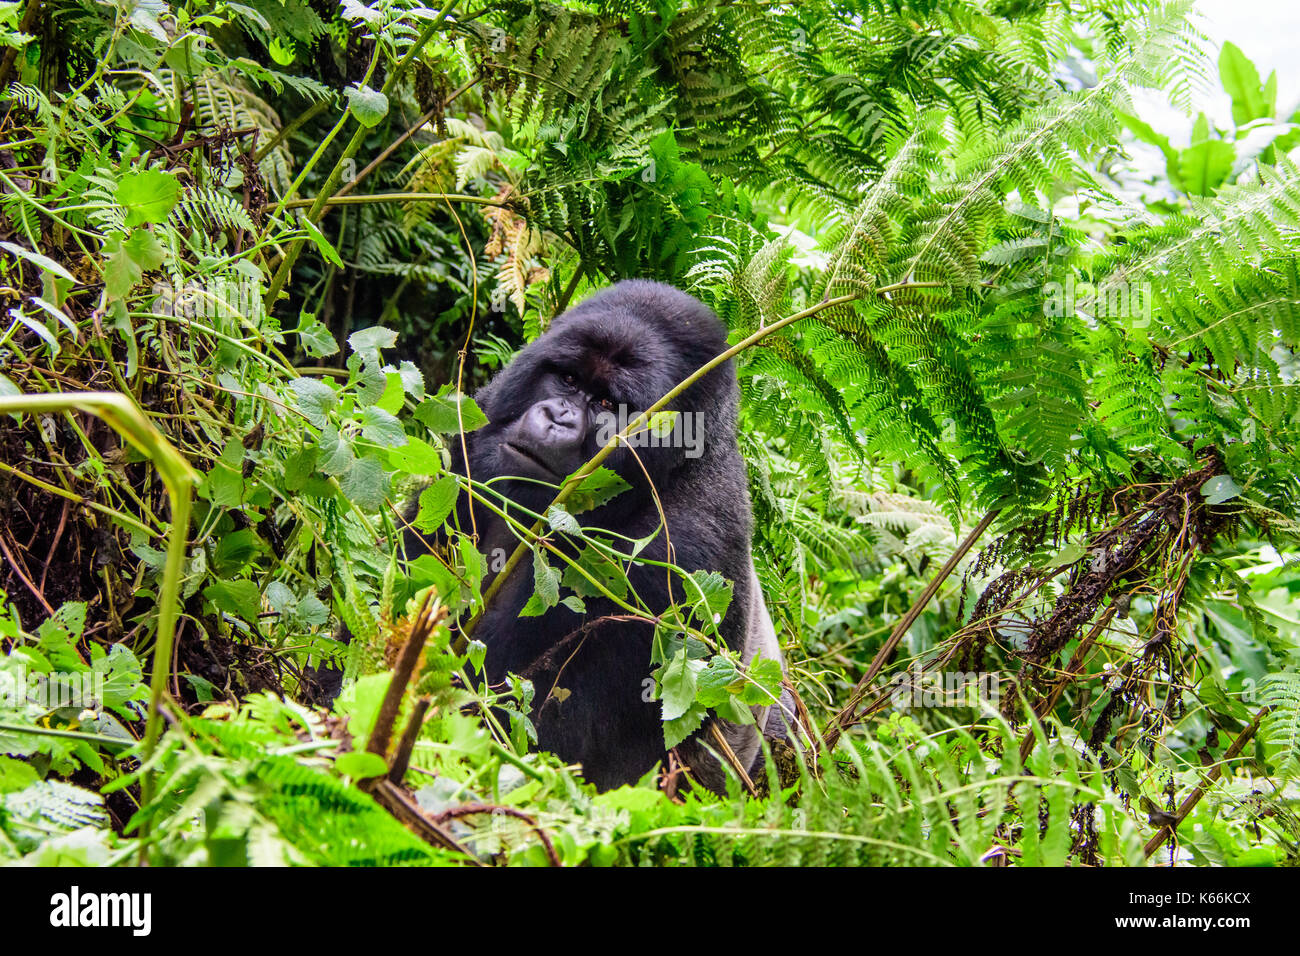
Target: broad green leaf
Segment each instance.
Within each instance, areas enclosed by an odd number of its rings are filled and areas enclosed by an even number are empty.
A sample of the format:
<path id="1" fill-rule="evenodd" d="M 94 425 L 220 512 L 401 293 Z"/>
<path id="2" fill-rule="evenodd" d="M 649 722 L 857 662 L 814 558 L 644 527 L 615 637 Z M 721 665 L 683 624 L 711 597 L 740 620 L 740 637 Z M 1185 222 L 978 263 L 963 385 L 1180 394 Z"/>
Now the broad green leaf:
<path id="1" fill-rule="evenodd" d="M 1218 475 L 1209 479 L 1202 485 L 1200 490 L 1208 505 L 1216 505 L 1232 499 L 1240 495 L 1242 490 L 1229 475 Z"/>
<path id="2" fill-rule="evenodd" d="M 1238 46 L 1230 42 L 1224 42 L 1218 62 L 1221 81 L 1224 89 L 1232 99 L 1232 112 L 1235 125 L 1241 127 L 1254 120 L 1273 116 L 1273 103 L 1266 100 L 1257 69 Z"/>
<path id="3" fill-rule="evenodd" d="M 296 396 L 299 408 L 310 423 L 319 428 L 323 428 L 329 423 L 329 413 L 338 406 L 338 395 L 332 387 L 319 379 L 304 377 L 292 379 L 290 385 Z"/>
<path id="4" fill-rule="evenodd" d="M 372 326 L 352 333 L 348 339 L 349 346 L 355 352 L 368 352 L 393 347 L 397 340 L 397 332 L 381 326 Z"/>
<path id="5" fill-rule="evenodd" d="M 105 257 L 105 287 L 110 298 L 124 299 L 139 282 L 145 271 L 154 269 L 161 265 L 165 257 L 165 251 L 154 235 L 141 227 L 125 238 L 118 232 L 111 233 L 105 241 L 103 249 Z"/>
<path id="6" fill-rule="evenodd" d="M 384 760 L 376 754 L 365 751 L 358 751 L 354 750 L 339 756 L 335 761 L 335 767 L 341 773 L 356 780 L 371 778 L 383 775 L 387 772 L 388 768 Z"/>
<path id="7" fill-rule="evenodd" d="M 566 505 L 570 513 L 576 515 L 597 508 L 630 488 L 630 484 L 613 471 L 602 466 L 587 476 L 567 500 Z"/>
<path id="8" fill-rule="evenodd" d="M 1206 140 L 1181 151 L 1180 156 L 1179 172 L 1184 191 L 1190 195 L 1210 196 L 1224 183 L 1230 174 L 1237 154 L 1231 144 L 1221 140 Z"/>
<path id="9" fill-rule="evenodd" d="M 443 524 L 452 511 L 458 496 L 458 484 L 455 478 L 448 475 L 425 488 L 419 496 L 417 516 L 414 522 L 418 530 L 424 533 L 431 533 Z"/>
<path id="10" fill-rule="evenodd" d="M 125 226 L 130 228 L 147 223 L 164 223 L 179 199 L 181 187 L 175 174 L 154 170 L 143 170 L 126 174 L 116 187 L 114 200 L 126 210 Z"/>
<path id="11" fill-rule="evenodd" d="M 762 658 L 750 662 L 746 672 L 752 683 L 747 683 L 741 695 L 742 700 L 748 705 L 768 705 L 779 699 L 783 675 L 779 661 L 769 658 Z"/>
<path id="12" fill-rule="evenodd" d="M 665 721 L 663 725 L 664 731 L 665 747 L 669 749 L 676 747 L 700 727 L 708 713 L 707 708 L 697 703 L 693 703 L 687 711 L 679 717 L 669 721 Z"/>
<path id="13" fill-rule="evenodd" d="M 305 353 L 311 357 L 317 358 L 330 356 L 339 352 L 338 343 L 325 325 L 313 317 L 304 315 L 303 321 L 298 330 L 299 341 Z"/>
<path id="14" fill-rule="evenodd" d="M 260 591 L 254 581 L 242 580 L 218 580 L 204 589 L 203 595 L 219 610 L 240 618 L 249 623 L 255 623 L 259 616 L 261 601 Z"/>
<path id="15" fill-rule="evenodd" d="M 689 659 L 685 648 L 681 648 L 662 672 L 660 679 L 662 711 L 662 719 L 666 722 L 675 720 L 685 714 L 695 702 L 697 686 L 697 674 L 704 669 L 705 665 L 703 661 Z"/>
<path id="16" fill-rule="evenodd" d="M 345 90 L 351 112 L 363 126 L 370 128 L 375 126 L 384 119 L 388 112 L 389 106 L 386 95 L 367 86 L 352 86 Z"/>
<path id="17" fill-rule="evenodd" d="M 362 436 L 368 441 L 385 448 L 393 448 L 407 444 L 407 436 L 400 421 L 393 415 L 375 406 L 371 406 L 362 410 Z"/>
<path id="18" fill-rule="evenodd" d="M 462 418 L 465 432 L 472 431 L 488 423 L 486 417 L 470 397 L 462 395 L 455 395 L 448 392 L 449 386 L 444 386 L 437 395 L 427 398 L 415 411 L 415 418 L 436 433 L 445 434 L 460 431 Z"/>
<path id="19" fill-rule="evenodd" d="M 407 436 L 407 442 L 403 445 L 389 450 L 388 459 L 393 468 L 404 474 L 435 477 L 443 472 L 443 463 L 440 451 L 420 438 Z"/>
<path id="20" fill-rule="evenodd" d="M 357 460 L 340 480 L 341 490 L 346 497 L 364 510 L 375 511 L 382 507 L 390 493 L 390 484 L 389 477 L 379 462 L 373 458 L 362 458 Z"/>

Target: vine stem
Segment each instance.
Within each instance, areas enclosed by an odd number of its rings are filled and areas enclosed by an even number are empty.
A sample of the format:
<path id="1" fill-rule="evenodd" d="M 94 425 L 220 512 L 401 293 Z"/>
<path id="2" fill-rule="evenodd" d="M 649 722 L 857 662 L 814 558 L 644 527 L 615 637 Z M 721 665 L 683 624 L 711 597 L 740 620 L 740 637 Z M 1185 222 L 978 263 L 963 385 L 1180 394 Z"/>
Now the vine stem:
<path id="1" fill-rule="evenodd" d="M 348 194 L 409 139 L 462 94 L 479 82 L 478 77 L 468 81 L 452 92 L 436 106 L 427 111 L 410 127 L 364 168 L 357 175 L 353 180 L 343 185 L 336 194 L 334 198 L 340 198 Z"/>
<path id="2" fill-rule="evenodd" d="M 19 412 L 36 414 L 60 412 L 73 409 L 98 416 L 145 455 L 155 466 L 167 492 L 171 511 L 162 581 L 159 589 L 157 627 L 150 679 L 150 699 L 140 757 L 142 806 L 151 802 L 154 791 L 154 773 L 148 766 L 161 733 L 162 718 L 161 703 L 171 670 L 171 660 L 178 606 L 178 597 L 184 569 L 193 490 L 201 479 L 182 454 L 156 429 L 130 397 L 115 392 L 81 392 L 32 395 L 25 394 L 0 398 L 0 415 Z M 148 823 L 141 824 L 141 861 L 147 846 Z"/>
<path id="3" fill-rule="evenodd" d="M 860 293 L 852 293 L 825 300 L 758 330 L 734 346 L 717 355 L 671 389 L 648 409 L 642 412 L 606 443 L 592 458 L 565 481 L 546 510 L 562 505 L 576 490 L 630 434 L 647 425 L 650 419 L 677 397 L 714 369 L 778 331 L 796 322 L 836 306 L 847 304 L 859 298 Z M 529 549 L 524 539 L 515 548 L 483 597 L 483 604 L 462 629 L 463 638 L 468 639 L 486 611 Z M 545 522 L 539 519 L 529 532 L 529 539 L 539 538 Z"/>
<path id="4" fill-rule="evenodd" d="M 322 207 L 409 202 L 435 202 L 446 201 L 500 207 L 507 204 L 492 198 L 465 194 L 414 192 L 389 192 L 358 195 L 336 195 L 324 201 Z M 298 199 L 288 201 L 277 207 L 276 204 L 268 204 L 265 208 L 281 208 L 288 209 L 316 205 L 318 199 Z"/>
<path id="5" fill-rule="evenodd" d="M 1270 707 L 1264 707 L 1254 717 L 1250 724 L 1246 727 L 1225 752 L 1222 760 L 1211 769 L 1205 781 L 1192 790 L 1179 806 L 1173 824 L 1161 828 L 1147 843 L 1144 848 L 1144 854 L 1147 858 L 1153 855 L 1177 829 L 1199 802 L 1208 788 L 1222 775 L 1224 765 L 1239 755 L 1258 730 L 1260 723 L 1269 711 Z"/>
<path id="6" fill-rule="evenodd" d="M 948 577 L 1000 513 L 998 508 L 987 513 L 975 528 L 970 532 L 919 596 L 875 655 L 867 671 L 857 683 L 848 701 L 831 722 L 824 737 L 824 745 L 827 753 L 832 752 L 842 733 L 858 722 L 857 712 L 866 697 L 870 686 L 893 654 L 903 637 L 914 623 Z"/>
<path id="7" fill-rule="evenodd" d="M 306 214 L 307 219 L 314 224 L 318 221 L 329 200 L 339 188 L 344 166 L 356 154 L 370 128 L 358 122 L 357 127 Z M 457 0 L 448 0 L 447 4 L 426 26 L 385 79 L 380 92 L 387 98 L 411 63 L 432 38 L 456 4 Z M 272 310 L 287 281 L 293 265 L 307 239 L 302 237 L 290 242 L 270 284 L 264 302 L 268 312 Z M 339 123 L 343 123 L 351 112 L 350 106 Z"/>

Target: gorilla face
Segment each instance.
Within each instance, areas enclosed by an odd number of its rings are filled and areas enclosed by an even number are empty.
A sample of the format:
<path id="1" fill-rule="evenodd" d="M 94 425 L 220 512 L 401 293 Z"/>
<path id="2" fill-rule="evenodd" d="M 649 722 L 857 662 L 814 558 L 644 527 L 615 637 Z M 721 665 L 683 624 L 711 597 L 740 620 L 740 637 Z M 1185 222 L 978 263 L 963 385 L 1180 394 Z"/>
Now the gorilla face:
<path id="1" fill-rule="evenodd" d="M 537 509 L 549 502 L 560 482 L 592 457 L 619 428 L 654 403 L 687 375 L 726 348 L 725 332 L 716 318 L 696 300 L 663 286 L 644 282 L 624 282 L 565 313 L 542 338 L 531 344 L 476 397 L 491 424 L 470 436 L 470 476 L 477 480 L 506 479 L 503 494 L 527 507 Z M 636 489 L 628 501 L 611 503 L 613 512 L 624 511 L 653 487 L 660 490 L 687 460 L 688 449 L 678 439 L 653 439 L 645 432 L 626 447 L 621 445 L 603 463 Z M 728 366 L 707 376 L 669 407 L 683 417 L 688 416 L 701 455 L 705 429 L 710 441 L 734 442 L 734 375 Z"/>

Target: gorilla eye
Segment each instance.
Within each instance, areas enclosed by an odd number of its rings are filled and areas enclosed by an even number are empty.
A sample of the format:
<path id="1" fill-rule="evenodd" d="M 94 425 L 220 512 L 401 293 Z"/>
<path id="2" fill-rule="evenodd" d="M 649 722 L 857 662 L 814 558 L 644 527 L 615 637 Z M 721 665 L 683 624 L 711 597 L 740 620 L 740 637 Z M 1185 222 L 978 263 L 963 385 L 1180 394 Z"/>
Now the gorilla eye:
<path id="1" fill-rule="evenodd" d="M 573 374 L 569 373 L 562 376 L 562 382 L 567 386 L 576 388 L 577 384 L 577 379 Z"/>
<path id="2" fill-rule="evenodd" d="M 612 399 L 606 397 L 599 400 L 599 405 L 606 410 L 612 411 L 614 408 L 614 403 Z"/>

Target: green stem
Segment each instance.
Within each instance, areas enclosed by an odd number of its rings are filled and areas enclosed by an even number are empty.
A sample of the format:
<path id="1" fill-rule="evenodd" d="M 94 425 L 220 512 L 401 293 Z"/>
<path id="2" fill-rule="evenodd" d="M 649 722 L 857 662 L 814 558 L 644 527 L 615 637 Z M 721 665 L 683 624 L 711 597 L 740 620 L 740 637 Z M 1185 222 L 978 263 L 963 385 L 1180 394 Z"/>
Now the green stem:
<path id="1" fill-rule="evenodd" d="M 65 730 L 0 722 L 0 731 L 33 735 L 88 742 L 104 747 L 118 747 L 125 749 L 132 747 L 136 744 L 135 740 L 77 731 Z"/>
<path id="2" fill-rule="evenodd" d="M 547 509 L 562 505 L 588 476 L 592 474 L 627 436 L 645 426 L 653 416 L 712 370 L 776 332 L 796 322 L 833 307 L 846 304 L 859 298 L 859 293 L 851 293 L 823 301 L 758 330 L 739 343 L 710 360 L 673 388 L 649 408 L 632 420 L 583 466 L 566 480 Z M 466 638 L 470 636 L 485 611 L 529 549 L 525 541 L 520 541 L 484 595 L 481 608 L 465 625 L 462 632 Z M 542 533 L 544 522 L 538 521 L 530 531 L 530 537 L 535 538 Z"/>
<path id="3" fill-rule="evenodd" d="M 135 403 L 126 395 L 110 392 L 82 392 L 0 397 L 0 415 L 15 413 L 52 413 L 75 409 L 101 418 L 153 462 L 168 493 L 171 510 L 171 526 L 167 534 L 167 550 L 158 606 L 157 637 L 154 648 L 150 686 L 150 702 L 141 754 L 141 764 L 148 764 L 161 732 L 161 700 L 169 677 L 179 594 L 185 556 L 193 489 L 200 479 L 181 453 L 153 426 Z M 146 804 L 153 795 L 153 774 L 145 774 L 142 779 L 142 796 Z"/>
<path id="4" fill-rule="evenodd" d="M 343 167 L 356 153 L 370 129 L 358 122 L 358 127 L 330 173 L 307 214 L 308 220 L 314 224 L 318 222 L 327 203 L 339 188 Z M 380 92 L 387 98 L 409 65 L 430 40 L 454 7 L 457 0 L 449 0 L 446 6 L 427 25 L 386 78 Z M 264 301 L 268 313 L 272 310 L 288 280 L 289 273 L 306 240 L 305 237 L 293 240 L 287 247 L 283 258 L 270 284 Z M 350 114 L 350 108 L 340 121 L 340 125 Z"/>
<path id="5" fill-rule="evenodd" d="M 506 203 L 493 197 L 483 197 L 466 194 L 419 192 L 400 192 L 396 192 L 355 195 L 336 195 L 321 203 L 322 207 L 409 202 L 437 202 L 444 201 L 503 207 Z M 315 205 L 319 201 L 315 199 L 301 199 L 284 202 L 282 208 L 289 209 Z"/>

